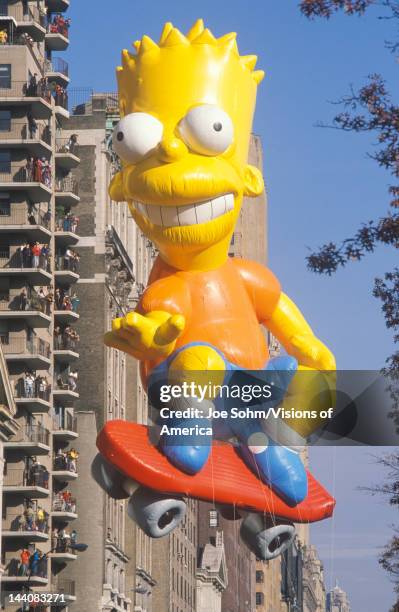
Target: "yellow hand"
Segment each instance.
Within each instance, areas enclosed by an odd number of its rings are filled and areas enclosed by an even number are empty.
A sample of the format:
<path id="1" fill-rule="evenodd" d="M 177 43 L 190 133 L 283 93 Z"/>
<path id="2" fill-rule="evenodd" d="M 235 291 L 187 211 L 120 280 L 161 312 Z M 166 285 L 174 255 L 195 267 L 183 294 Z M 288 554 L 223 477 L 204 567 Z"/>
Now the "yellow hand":
<path id="1" fill-rule="evenodd" d="M 164 311 L 152 311 L 144 315 L 134 312 L 130 312 L 125 317 L 113 319 L 111 331 L 105 334 L 104 340 L 105 344 L 123 351 L 133 356 L 140 361 L 157 359 L 161 357 L 166 357 L 173 352 L 177 338 L 181 335 L 185 326 L 185 317 L 177 314 L 172 315 Z"/>
<path id="2" fill-rule="evenodd" d="M 317 370 L 335 370 L 336 366 L 335 359 L 333 355 L 329 350 L 317 337 L 312 334 L 305 333 L 294 335 L 290 340 L 290 348 L 289 353 L 297 359 L 300 365 Z"/>

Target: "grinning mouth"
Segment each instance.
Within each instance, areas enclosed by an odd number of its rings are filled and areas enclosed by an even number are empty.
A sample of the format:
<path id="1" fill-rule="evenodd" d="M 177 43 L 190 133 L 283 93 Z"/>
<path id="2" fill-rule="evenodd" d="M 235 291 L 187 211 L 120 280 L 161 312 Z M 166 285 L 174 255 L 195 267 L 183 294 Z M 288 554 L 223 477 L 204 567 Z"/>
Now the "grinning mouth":
<path id="1" fill-rule="evenodd" d="M 148 219 L 155 225 L 165 227 L 186 226 L 199 224 L 208 222 L 217 218 L 234 209 L 234 196 L 232 193 L 219 196 L 213 199 L 184 206 L 162 206 L 142 203 L 135 201 L 134 204 L 135 209 L 143 216 Z"/>

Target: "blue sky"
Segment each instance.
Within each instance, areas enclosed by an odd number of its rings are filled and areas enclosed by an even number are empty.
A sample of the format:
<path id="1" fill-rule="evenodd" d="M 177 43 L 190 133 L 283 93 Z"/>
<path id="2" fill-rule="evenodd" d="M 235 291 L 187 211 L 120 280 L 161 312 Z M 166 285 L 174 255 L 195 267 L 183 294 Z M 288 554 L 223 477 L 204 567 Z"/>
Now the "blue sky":
<path id="1" fill-rule="evenodd" d="M 361 85 L 368 73 L 381 72 L 387 79 L 393 92 L 397 94 L 398 65 L 384 47 L 384 41 L 395 36 L 393 23 L 378 19 L 379 9 L 373 9 L 363 18 L 336 16 L 329 21 L 308 21 L 300 15 L 296 1 L 253 0 L 251 4 L 235 0 L 203 0 L 201 5 L 178 0 L 137 2 L 130 0 L 120 0 L 116 3 L 71 2 L 70 14 L 72 21 L 70 50 L 64 55 L 69 60 L 73 87 L 89 87 L 99 91 L 115 91 L 114 69 L 119 62 L 121 49 L 145 33 L 157 39 L 165 21 L 170 21 L 185 31 L 200 16 L 217 36 L 237 30 L 239 47 L 242 54 L 255 53 L 260 57 L 258 66 L 266 70 L 266 78 L 260 86 L 254 129 L 262 138 L 264 149 L 264 173 L 269 199 L 269 261 L 287 293 L 296 301 L 318 334 L 335 352 L 339 369 L 379 369 L 393 348 L 391 335 L 385 328 L 378 301 L 370 295 L 374 276 L 393 268 L 396 256 L 392 250 L 381 248 L 372 256 L 339 272 L 332 278 L 319 277 L 307 271 L 305 261 L 309 249 L 330 240 L 348 237 L 363 222 L 384 214 L 387 208 L 389 176 L 365 155 L 374 145 L 370 135 L 358 136 L 314 127 L 317 121 L 328 121 L 337 109 L 328 102 L 347 92 L 350 84 Z M 390 525 L 396 518 L 386 505 L 358 491 L 356 486 L 381 479 L 382 471 L 370 458 L 371 450 L 346 450 L 334 455 L 330 449 L 312 450 L 313 470 L 326 484 L 331 486 L 335 468 L 335 491 L 338 507 L 331 538 L 332 521 L 315 527 L 313 537 L 323 553 L 328 586 L 336 577 L 350 595 L 353 612 L 384 612 L 393 601 L 392 588 L 376 561 L 377 548 L 390 536 Z"/>

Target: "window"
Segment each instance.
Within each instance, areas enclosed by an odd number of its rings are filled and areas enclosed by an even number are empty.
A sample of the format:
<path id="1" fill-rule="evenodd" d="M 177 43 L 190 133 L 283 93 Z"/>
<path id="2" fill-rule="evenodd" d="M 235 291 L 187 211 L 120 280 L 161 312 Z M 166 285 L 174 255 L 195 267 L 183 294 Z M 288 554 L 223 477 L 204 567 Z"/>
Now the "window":
<path id="1" fill-rule="evenodd" d="M 8 16 L 8 10 L 9 0 L 0 0 L 0 16 Z"/>
<path id="2" fill-rule="evenodd" d="M 209 513 L 209 527 L 218 527 L 218 522 L 219 524 L 218 517 L 218 512 L 215 510 L 210 510 Z"/>
<path id="3" fill-rule="evenodd" d="M 11 173 L 11 156 L 10 151 L 0 151 L 0 173 Z"/>
<path id="4" fill-rule="evenodd" d="M 10 131 L 11 127 L 11 111 L 7 110 L 0 110 L 0 132 L 6 132 Z M 1 9 L 1 3 L 0 5 L 0 11 Z"/>
<path id="5" fill-rule="evenodd" d="M 256 605 L 259 606 L 263 605 L 264 603 L 264 594 L 261 592 L 256 592 Z"/>
<path id="6" fill-rule="evenodd" d="M 0 88 L 6 89 L 10 89 L 11 87 L 11 64 L 0 64 Z"/>
<path id="7" fill-rule="evenodd" d="M 10 208 L 10 198 L 9 194 L 4 192 L 0 192 L 0 216 L 10 216 L 11 209 Z"/>
<path id="8" fill-rule="evenodd" d="M 264 581 L 264 572 L 262 571 L 256 571 L 256 582 L 259 583 L 263 583 Z"/>

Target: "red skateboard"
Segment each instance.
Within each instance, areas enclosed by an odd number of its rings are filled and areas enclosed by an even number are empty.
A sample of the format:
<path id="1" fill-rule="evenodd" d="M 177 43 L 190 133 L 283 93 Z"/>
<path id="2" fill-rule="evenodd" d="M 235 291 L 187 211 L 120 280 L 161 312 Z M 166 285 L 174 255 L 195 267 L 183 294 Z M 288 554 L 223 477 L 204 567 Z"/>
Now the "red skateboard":
<path id="1" fill-rule="evenodd" d="M 146 426 L 135 424 L 120 420 L 115 420 L 107 423 L 97 438 L 97 445 L 102 457 L 122 474 L 144 486 L 156 491 L 177 496 L 184 496 L 266 514 L 299 523 L 315 522 L 332 516 L 335 500 L 308 471 L 308 494 L 304 501 L 293 507 L 289 506 L 266 485 L 259 480 L 245 464 L 232 445 L 225 443 L 214 443 L 207 463 L 201 471 L 194 475 L 188 475 L 175 468 L 161 452 L 149 440 Z"/>

